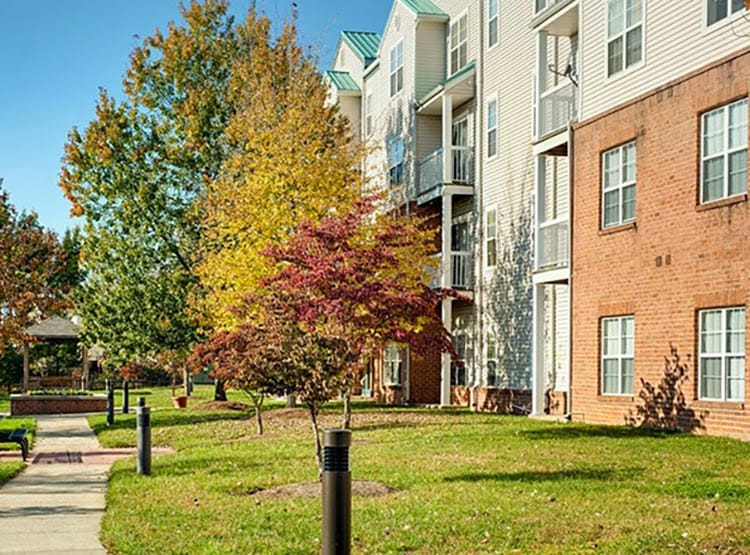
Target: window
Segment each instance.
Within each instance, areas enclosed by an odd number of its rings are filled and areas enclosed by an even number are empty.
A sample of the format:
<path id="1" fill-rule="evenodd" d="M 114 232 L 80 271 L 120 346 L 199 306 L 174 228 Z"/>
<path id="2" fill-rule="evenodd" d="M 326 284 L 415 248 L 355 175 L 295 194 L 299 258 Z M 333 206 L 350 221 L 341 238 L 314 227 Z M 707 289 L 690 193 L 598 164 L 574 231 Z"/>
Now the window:
<path id="1" fill-rule="evenodd" d="M 365 135 L 368 136 L 372 134 L 373 128 L 373 95 L 371 91 L 366 94 L 365 107 L 365 111 L 366 115 L 365 120 Z"/>
<path id="2" fill-rule="evenodd" d="M 404 174 L 404 137 L 397 137 L 389 140 L 388 142 L 387 149 L 389 172 L 389 184 L 393 186 L 401 184 L 403 182 Z"/>
<path id="3" fill-rule="evenodd" d="M 699 312 L 699 367 L 700 399 L 713 400 L 744 401 L 745 375 L 745 308 L 740 307 L 729 308 L 703 310 Z"/>
<path id="4" fill-rule="evenodd" d="M 496 210 L 494 209 L 488 209 L 486 214 L 485 235 L 486 244 L 487 262 L 487 267 L 494 267 L 497 262 L 497 219 Z"/>
<path id="5" fill-rule="evenodd" d="M 453 336 L 453 343 L 461 365 L 451 361 L 451 386 L 467 386 L 468 346 L 468 336 L 465 330 L 457 330 Z"/>
<path id="6" fill-rule="evenodd" d="M 403 89 L 403 39 L 390 50 L 390 96 L 393 96 Z"/>
<path id="7" fill-rule="evenodd" d="M 602 393 L 606 395 L 632 395 L 634 390 L 634 316 L 623 316 L 622 317 L 606 318 L 601 320 L 602 338 Z"/>
<path id="8" fill-rule="evenodd" d="M 499 22 L 498 9 L 498 4 L 499 0 L 488 0 L 488 46 L 491 47 L 498 43 Z"/>
<path id="9" fill-rule="evenodd" d="M 468 26 L 467 21 L 468 17 L 465 12 L 457 21 L 451 23 L 450 27 L 449 48 L 449 60 L 450 66 L 449 75 L 453 75 L 467 64 L 468 48 Z"/>
<path id="10" fill-rule="evenodd" d="M 487 103 L 487 152 L 488 158 L 494 157 L 497 153 L 497 99 L 495 98 Z"/>
<path id="11" fill-rule="evenodd" d="M 403 351 L 397 344 L 391 343 L 386 346 L 384 350 L 384 373 L 385 383 L 389 385 L 402 385 Z"/>
<path id="12" fill-rule="evenodd" d="M 485 349 L 486 379 L 486 383 L 488 387 L 497 387 L 501 386 L 501 378 L 498 365 L 497 341 L 495 336 L 487 334 L 486 339 Z"/>
<path id="13" fill-rule="evenodd" d="M 602 212 L 602 227 L 606 228 L 635 220 L 636 172 L 636 151 L 635 142 L 631 142 L 603 153 L 602 168 L 602 185 L 603 189 L 602 198 L 603 205 Z"/>
<path id="14" fill-rule="evenodd" d="M 642 60 L 643 42 L 643 28 L 642 21 L 643 17 L 642 0 L 608 0 L 608 22 L 607 26 L 608 32 L 607 51 L 608 63 L 608 77 L 628 68 Z"/>
<path id="15" fill-rule="evenodd" d="M 744 0 L 706 0 L 706 5 L 707 25 L 711 25 L 740 11 L 744 8 Z"/>
<path id="16" fill-rule="evenodd" d="M 740 194 L 747 193 L 747 124 L 748 116 L 747 99 L 743 99 L 705 113 L 702 117 L 701 166 L 701 202 L 708 202 Z"/>

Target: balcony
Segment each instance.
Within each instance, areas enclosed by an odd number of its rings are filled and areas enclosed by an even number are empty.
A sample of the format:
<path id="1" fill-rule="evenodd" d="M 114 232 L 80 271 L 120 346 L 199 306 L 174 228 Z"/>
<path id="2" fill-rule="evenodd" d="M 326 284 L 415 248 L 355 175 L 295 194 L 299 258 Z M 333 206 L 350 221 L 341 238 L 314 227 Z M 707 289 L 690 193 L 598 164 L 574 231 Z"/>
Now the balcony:
<path id="1" fill-rule="evenodd" d="M 536 268 L 537 271 L 568 267 L 568 219 L 557 219 L 538 224 L 537 231 Z"/>
<path id="2" fill-rule="evenodd" d="M 422 196 L 445 184 L 474 185 L 474 148 L 470 146 L 454 146 L 449 149 L 448 161 L 444 159 L 445 149 L 441 148 L 428 155 L 418 162 L 418 178 L 416 188 L 416 196 Z"/>
<path id="3" fill-rule="evenodd" d="M 541 140 L 549 136 L 565 130 L 569 123 L 577 120 L 578 87 L 570 81 L 566 81 L 541 93 L 538 98 L 535 112 L 536 116 L 535 128 L 537 140 Z"/>
<path id="4" fill-rule="evenodd" d="M 540 30 L 555 35 L 570 35 L 577 31 L 578 23 L 578 19 L 577 8 L 578 4 L 577 0 L 534 0 L 535 11 L 531 23 L 533 29 Z"/>
<path id="5" fill-rule="evenodd" d="M 458 290 L 471 290 L 473 284 L 472 273 L 473 269 L 471 252 L 467 251 L 452 251 L 450 255 L 451 265 L 451 270 L 449 287 Z M 430 277 L 430 287 L 434 289 L 442 287 L 442 264 L 431 266 L 428 270 Z M 440 262 L 442 257 L 439 253 L 430 257 Z"/>

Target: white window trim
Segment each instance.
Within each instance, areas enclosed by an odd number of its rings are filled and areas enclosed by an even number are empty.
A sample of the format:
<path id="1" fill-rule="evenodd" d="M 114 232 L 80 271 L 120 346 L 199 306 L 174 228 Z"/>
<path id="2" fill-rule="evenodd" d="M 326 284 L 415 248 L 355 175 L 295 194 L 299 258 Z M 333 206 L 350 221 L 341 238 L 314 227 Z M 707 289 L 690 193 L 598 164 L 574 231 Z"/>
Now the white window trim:
<path id="1" fill-rule="evenodd" d="M 383 352 L 383 381 L 385 385 L 392 386 L 403 386 L 405 367 L 405 349 L 394 343 L 392 343 L 385 346 Z M 392 377 L 391 368 L 393 363 L 399 363 L 399 373 L 398 371 L 399 380 L 395 381 L 390 378 Z M 394 352 L 398 355 L 392 359 L 390 355 Z M 394 349 L 394 351 L 390 351 L 390 349 Z"/>
<path id="2" fill-rule="evenodd" d="M 491 17 L 490 12 L 490 0 L 488 0 L 487 5 L 487 30 L 486 28 L 487 36 L 487 50 L 489 51 L 493 49 L 499 45 L 500 41 L 500 19 L 499 15 L 500 11 L 500 0 L 496 0 L 496 13 L 494 17 Z M 496 33 L 496 39 L 495 43 L 490 44 L 490 29 L 492 25 L 492 20 L 495 19 Z"/>
<path id="3" fill-rule="evenodd" d="M 498 93 L 493 94 L 488 96 L 486 106 L 485 104 L 484 122 L 486 131 L 485 140 L 487 147 L 487 160 L 493 160 L 498 156 L 499 148 L 499 134 L 498 130 L 499 126 L 499 108 Z M 495 153 L 490 155 L 489 150 L 489 136 L 491 131 L 495 131 Z M 490 129 L 489 122 L 489 107 L 493 102 L 495 106 L 495 117 L 494 126 Z"/>
<path id="4" fill-rule="evenodd" d="M 374 116 L 373 112 L 374 100 L 374 96 L 372 91 L 367 91 L 365 98 L 365 105 L 364 132 L 364 136 L 369 137 L 373 134 L 374 128 Z"/>
<path id="5" fill-rule="evenodd" d="M 635 319 L 633 314 L 618 316 L 600 318 L 600 335 L 601 339 L 600 358 L 600 390 L 602 396 L 629 397 L 634 395 L 634 391 L 623 391 L 623 361 L 627 360 L 631 360 L 635 361 Z M 605 324 L 608 321 L 618 321 L 618 354 L 613 354 L 605 355 L 605 334 L 604 336 Z M 604 368 L 606 360 L 617 360 L 618 364 L 618 386 L 616 392 L 605 392 L 604 387 L 605 381 Z M 623 321 L 630 318 L 633 322 L 633 354 L 624 354 L 622 349 L 623 331 Z M 633 386 L 635 388 L 635 369 L 634 367 Z"/>
<path id="6" fill-rule="evenodd" d="M 392 98 L 398 95 L 404 88 L 404 41 L 401 37 L 389 51 L 389 97 Z M 391 87 L 392 78 L 395 73 L 396 75 L 400 69 L 401 71 L 401 88 L 400 88 L 394 92 Z M 401 64 L 394 69 L 392 67 L 392 61 L 393 53 L 400 45 L 401 49 Z"/>
<path id="7" fill-rule="evenodd" d="M 495 268 L 497 265 L 498 247 L 498 227 L 497 208 L 493 206 L 494 207 L 488 207 L 485 212 L 484 225 L 484 241 L 485 251 L 483 259 L 483 263 L 486 268 Z M 495 264 L 489 264 L 489 243 L 492 239 L 494 242 Z M 489 215 L 494 213 L 494 236 L 490 238 L 489 225 Z"/>
<path id="8" fill-rule="evenodd" d="M 406 141 L 404 135 L 396 135 L 386 139 L 386 153 L 387 175 L 387 182 L 389 187 L 391 186 L 396 187 L 404 184 L 405 180 L 406 160 Z M 390 156 L 391 148 L 391 144 L 398 142 L 399 140 L 402 144 L 402 158 L 396 163 L 392 163 Z M 391 173 L 393 169 L 401 165 L 401 180 L 395 183 L 392 183 L 391 178 Z"/>
<path id="9" fill-rule="evenodd" d="M 488 331 L 485 337 L 484 348 L 484 370 L 482 378 L 483 382 L 487 388 L 499 388 L 502 386 L 498 385 L 497 386 L 499 369 L 498 344 L 497 338 L 492 331 Z M 495 383 L 490 384 L 489 377 L 489 362 L 495 362 Z M 494 357 L 489 357 L 489 351 L 490 339 L 494 344 L 494 348 L 495 350 Z"/>
<path id="10" fill-rule="evenodd" d="M 636 190 L 636 211 L 637 209 L 637 148 L 634 149 L 635 155 L 635 179 L 631 181 L 624 181 L 623 174 L 623 153 L 625 149 L 630 146 L 636 147 L 636 141 L 630 141 L 608 150 L 602 153 L 601 164 L 601 229 L 605 230 L 636 221 L 636 214 L 627 220 L 623 218 L 623 189 L 632 185 Z M 616 185 L 606 188 L 605 184 L 606 168 L 605 163 L 606 155 L 614 151 L 619 151 L 619 161 L 620 165 L 619 170 L 620 179 Z M 616 222 L 607 224 L 605 221 L 605 212 L 606 206 L 605 201 L 606 193 L 613 191 L 617 189 L 619 193 L 618 212 L 618 218 Z"/>
<path id="11" fill-rule="evenodd" d="M 711 33 L 718 29 L 719 29 L 734 22 L 748 14 L 748 10 L 744 8 L 721 19 L 712 24 L 708 24 L 708 9 L 707 2 L 710 0 L 701 0 L 702 4 L 702 30 L 703 34 Z M 728 0 L 728 9 L 731 5 L 731 0 Z"/>
<path id="12" fill-rule="evenodd" d="M 704 401 L 733 402 L 743 402 L 745 398 L 743 386 L 742 397 L 738 398 L 727 398 L 727 384 L 728 380 L 727 363 L 727 359 L 732 358 L 737 358 L 740 354 L 746 362 L 744 343 L 742 353 L 729 352 L 726 350 L 727 338 L 727 314 L 729 311 L 741 309 L 745 312 L 746 318 L 746 310 L 744 306 L 735 306 L 731 307 L 726 307 L 707 309 L 698 311 L 698 399 Z M 711 353 L 706 353 L 702 352 L 702 314 L 717 311 L 721 312 L 721 342 L 723 347 L 721 352 Z M 704 358 L 721 358 L 721 396 L 717 398 L 708 397 L 703 395 L 703 381 L 702 362 Z M 743 328 L 743 336 L 746 332 L 746 322 Z M 748 373 L 745 367 L 745 376 Z M 745 379 L 743 379 L 743 385 L 745 385 Z"/>
<path id="13" fill-rule="evenodd" d="M 465 9 L 454 18 L 452 18 L 448 25 L 447 50 L 447 62 L 446 75 L 449 78 L 462 70 L 469 62 L 469 56 L 470 52 L 469 45 L 469 36 L 470 38 L 469 26 L 468 9 Z M 466 39 L 458 43 L 455 49 L 451 47 L 452 35 L 452 27 L 455 23 L 460 29 L 460 20 L 465 17 L 466 19 Z M 455 71 L 451 71 L 451 66 L 452 52 L 457 49 L 460 54 L 461 45 L 465 43 L 466 53 L 466 62 L 462 65 L 458 66 Z"/>
<path id="14" fill-rule="evenodd" d="M 728 174 L 729 168 L 728 159 L 730 154 L 729 143 L 729 120 L 728 115 L 730 107 L 741 102 L 745 102 L 748 106 L 748 121 L 746 125 L 750 126 L 750 103 L 747 97 L 745 97 L 714 108 L 701 114 L 700 135 L 700 173 L 699 182 L 700 192 L 699 196 L 700 200 L 700 204 L 709 204 L 748 194 L 747 187 L 743 191 L 729 195 L 729 183 Z M 722 109 L 726 114 L 723 132 L 724 138 L 724 143 L 722 147 L 725 173 L 722 177 L 723 195 L 715 199 L 709 200 L 704 200 L 704 163 L 706 159 L 704 152 L 704 135 L 705 117 L 710 114 Z M 747 137 L 743 148 L 735 148 L 731 152 L 738 152 L 744 149 L 748 151 Z M 718 156 L 713 156 L 710 158 L 715 158 Z"/>
<path id="15" fill-rule="evenodd" d="M 469 358 L 468 354 L 470 351 L 469 343 L 470 337 L 469 331 L 464 328 L 454 329 L 452 336 L 452 342 L 458 354 L 457 344 L 457 340 L 459 337 L 463 339 L 464 343 L 464 349 L 463 358 L 459 357 L 459 360 L 463 363 L 464 383 L 462 384 L 453 383 L 453 374 L 454 370 L 453 363 L 451 365 L 451 385 L 454 387 L 466 387 L 470 384 L 469 369 Z"/>
<path id="16" fill-rule="evenodd" d="M 641 24 L 642 28 L 641 35 L 641 57 L 640 61 L 630 66 L 625 67 L 625 62 L 627 54 L 626 49 L 626 44 L 623 38 L 623 69 L 613 74 L 609 75 L 609 63 L 608 48 L 610 40 L 608 32 L 609 2 L 605 0 L 605 21 L 603 33 L 604 33 L 604 75 L 607 83 L 615 81 L 625 76 L 629 75 L 634 71 L 640 69 L 646 65 L 646 47 L 647 41 L 646 37 L 647 21 L 647 0 L 642 0 L 642 5 Z M 624 38 L 627 33 L 628 27 L 621 32 Z M 582 67 L 578 67 L 579 75 L 582 71 Z M 636 26 L 631 26 L 630 29 L 634 28 Z M 582 46 L 579 41 L 579 48 Z"/>

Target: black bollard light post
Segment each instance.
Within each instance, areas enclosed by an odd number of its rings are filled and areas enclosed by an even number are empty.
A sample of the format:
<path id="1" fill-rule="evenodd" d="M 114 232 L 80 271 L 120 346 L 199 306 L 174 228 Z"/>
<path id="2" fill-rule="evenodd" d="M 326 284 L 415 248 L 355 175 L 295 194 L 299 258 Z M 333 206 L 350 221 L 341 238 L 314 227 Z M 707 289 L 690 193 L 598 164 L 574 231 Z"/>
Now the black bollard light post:
<path id="1" fill-rule="evenodd" d="M 129 384 L 127 380 L 123 380 L 122 389 L 123 398 L 122 405 L 122 414 L 129 414 Z"/>
<path id="2" fill-rule="evenodd" d="M 150 413 L 150 407 L 146 407 L 145 401 L 145 397 L 139 397 L 136 409 L 137 427 L 137 475 L 151 475 L 151 436 Z"/>
<path id="3" fill-rule="evenodd" d="M 349 555 L 351 551 L 351 494 L 352 480 L 349 462 L 349 451 L 351 444 L 351 431 L 346 429 L 324 430 L 323 439 L 322 507 L 322 521 L 323 525 L 322 536 L 322 555 Z"/>
<path id="4" fill-rule="evenodd" d="M 107 397 L 107 414 L 106 421 L 108 426 L 114 425 L 114 385 L 113 380 L 109 379 L 106 381 Z"/>

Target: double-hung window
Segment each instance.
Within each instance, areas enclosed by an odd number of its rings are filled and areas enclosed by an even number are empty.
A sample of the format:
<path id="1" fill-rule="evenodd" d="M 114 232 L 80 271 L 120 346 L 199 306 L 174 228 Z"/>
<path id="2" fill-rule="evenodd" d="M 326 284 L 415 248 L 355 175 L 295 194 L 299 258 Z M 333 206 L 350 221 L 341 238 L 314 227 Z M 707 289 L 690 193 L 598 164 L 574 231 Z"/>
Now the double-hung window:
<path id="1" fill-rule="evenodd" d="M 451 361 L 451 386 L 467 386 L 467 371 L 469 347 L 468 344 L 468 333 L 464 330 L 457 330 L 453 335 L 453 344 L 457 355 L 458 361 Z"/>
<path id="2" fill-rule="evenodd" d="M 634 141 L 605 152 L 602 159 L 602 227 L 605 228 L 629 222 L 635 220 L 636 176 L 636 146 Z"/>
<path id="3" fill-rule="evenodd" d="M 487 154 L 488 158 L 494 157 L 497 153 L 497 122 L 498 124 L 497 109 L 498 103 L 496 97 L 488 102 L 487 107 Z"/>
<path id="4" fill-rule="evenodd" d="M 468 16 L 465 12 L 456 21 L 451 23 L 450 28 L 449 51 L 449 63 L 450 61 L 449 75 L 453 75 L 465 66 L 468 61 Z"/>
<path id="5" fill-rule="evenodd" d="M 608 0 L 607 41 L 607 72 L 608 76 L 614 75 L 640 62 L 643 56 L 643 0 Z"/>
<path id="6" fill-rule="evenodd" d="M 389 139 L 387 146 L 387 151 L 389 171 L 389 184 L 393 186 L 399 185 L 403 182 L 404 174 L 404 158 L 405 154 L 404 139 L 402 136 Z"/>
<path id="7" fill-rule="evenodd" d="M 497 263 L 497 216 L 496 209 L 492 208 L 487 210 L 485 224 L 485 241 L 487 258 L 486 259 L 486 265 L 489 267 L 494 267 Z"/>
<path id="8" fill-rule="evenodd" d="M 745 307 L 726 308 L 699 311 L 699 367 L 700 399 L 727 401 L 744 401 L 745 377 Z"/>
<path id="9" fill-rule="evenodd" d="M 403 40 L 400 40 L 390 51 L 390 96 L 393 96 L 403 89 Z"/>
<path id="10" fill-rule="evenodd" d="M 706 9 L 707 25 L 711 25 L 732 15 L 744 9 L 744 0 L 704 0 L 706 3 Z"/>
<path id="11" fill-rule="evenodd" d="M 389 385 L 402 385 L 403 356 L 403 349 L 394 343 L 391 343 L 386 346 L 384 350 L 384 375 L 385 383 Z"/>
<path id="12" fill-rule="evenodd" d="M 704 203 L 745 193 L 747 192 L 747 142 L 748 102 L 746 98 L 707 112 L 702 116 L 701 149 L 701 202 Z"/>
<path id="13" fill-rule="evenodd" d="M 498 366 L 497 340 L 495 336 L 491 334 L 486 335 L 485 350 L 486 380 L 486 385 L 489 387 L 499 387 L 501 384 L 501 378 Z"/>
<path id="14" fill-rule="evenodd" d="M 601 336 L 602 350 L 601 361 L 602 383 L 602 393 L 606 395 L 632 395 L 634 390 L 634 316 L 627 316 L 603 318 L 601 322 Z"/>
<path id="15" fill-rule="evenodd" d="M 498 8 L 499 0 L 488 0 L 488 47 L 491 47 L 498 43 L 499 25 L 499 21 Z"/>

